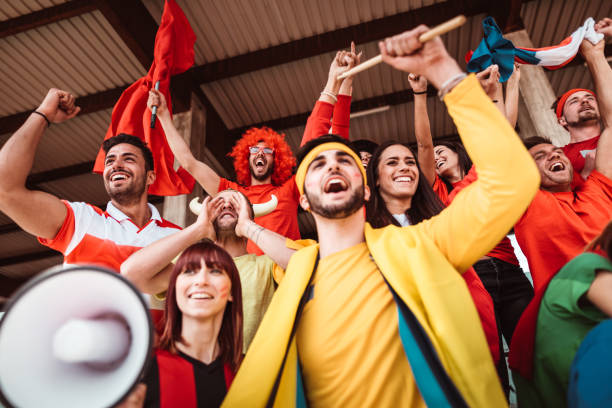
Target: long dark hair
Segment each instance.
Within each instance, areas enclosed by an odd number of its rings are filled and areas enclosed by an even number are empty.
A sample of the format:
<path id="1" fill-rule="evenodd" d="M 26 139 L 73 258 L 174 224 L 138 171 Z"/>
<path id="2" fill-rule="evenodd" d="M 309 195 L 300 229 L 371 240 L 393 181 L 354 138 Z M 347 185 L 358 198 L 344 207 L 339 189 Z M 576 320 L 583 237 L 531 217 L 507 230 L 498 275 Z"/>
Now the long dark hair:
<path id="1" fill-rule="evenodd" d="M 242 360 L 243 336 L 242 295 L 239 273 L 230 255 L 222 248 L 209 240 L 204 240 L 190 246 L 182 253 L 174 267 L 170 279 L 165 306 L 165 325 L 163 333 L 160 339 L 160 348 L 171 352 L 176 353 L 176 342 L 185 342 L 181 335 L 182 327 L 182 313 L 177 304 L 176 295 L 176 283 L 178 275 L 189 268 L 200 268 L 202 259 L 209 268 L 218 268 L 226 272 L 231 282 L 231 291 L 232 301 L 227 303 L 224 313 L 221 327 L 218 338 L 218 342 L 221 350 L 221 359 L 224 364 L 230 364 L 233 370 L 237 370 Z"/>
<path id="2" fill-rule="evenodd" d="M 382 154 L 388 147 L 395 145 L 400 145 L 406 147 L 412 152 L 416 160 L 416 156 L 408 145 L 395 141 L 384 141 L 375 151 L 367 168 L 367 175 L 368 183 L 371 193 L 370 200 L 366 202 L 366 216 L 367 220 L 374 228 L 378 228 L 386 226 L 390 224 L 396 225 L 400 225 L 389 211 L 380 193 L 377 183 L 379 177 L 378 168 Z M 417 166 L 419 175 L 419 179 L 415 193 L 411 201 L 411 207 L 405 213 L 411 224 L 416 224 L 437 214 L 445 208 L 445 206 L 434 191 L 424 175 L 417 161 Z"/>
<path id="3" fill-rule="evenodd" d="M 456 153 L 458 157 L 458 164 L 460 171 L 462 180 L 467 174 L 472 166 L 472 162 L 463 145 L 461 142 L 454 141 L 448 140 L 443 140 L 436 142 L 434 148 L 441 145 L 446 147 Z M 448 192 L 452 191 L 453 187 L 449 181 L 445 179 L 440 176 L 440 179 L 445 183 Z"/>

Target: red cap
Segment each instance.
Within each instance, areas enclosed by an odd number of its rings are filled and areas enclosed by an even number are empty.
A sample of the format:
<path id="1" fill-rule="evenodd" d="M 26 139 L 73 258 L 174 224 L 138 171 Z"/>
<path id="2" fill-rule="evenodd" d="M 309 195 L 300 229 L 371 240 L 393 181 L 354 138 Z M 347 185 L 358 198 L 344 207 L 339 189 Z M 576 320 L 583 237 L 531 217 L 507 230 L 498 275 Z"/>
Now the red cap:
<path id="1" fill-rule="evenodd" d="M 582 91 L 587 92 L 593 95 L 594 96 L 596 96 L 594 92 L 592 90 L 579 88 L 575 88 L 568 91 L 561 96 L 558 101 L 555 113 L 558 119 L 562 117 L 563 111 L 564 106 L 568 98 L 574 93 Z"/>

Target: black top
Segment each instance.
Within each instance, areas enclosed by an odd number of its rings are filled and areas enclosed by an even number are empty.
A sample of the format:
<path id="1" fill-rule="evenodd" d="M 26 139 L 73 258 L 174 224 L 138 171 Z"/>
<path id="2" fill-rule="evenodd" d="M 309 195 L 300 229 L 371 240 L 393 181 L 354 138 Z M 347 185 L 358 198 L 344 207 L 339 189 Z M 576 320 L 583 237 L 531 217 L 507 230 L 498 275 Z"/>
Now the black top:
<path id="1" fill-rule="evenodd" d="M 220 357 L 208 365 L 185 354 L 179 351 L 178 355 L 193 366 L 193 377 L 195 381 L 196 399 L 198 408 L 215 408 L 220 406 L 227 392 L 224 370 L 224 366 L 221 362 Z M 147 391 L 145 399 L 144 407 L 149 408 L 170 408 L 168 407 L 160 407 L 160 392 L 159 367 L 156 354 L 154 355 L 149 368 L 144 376 L 143 381 L 147 386 Z M 164 390 L 167 393 L 173 390 Z M 190 381 L 187 377 L 184 381 Z"/>

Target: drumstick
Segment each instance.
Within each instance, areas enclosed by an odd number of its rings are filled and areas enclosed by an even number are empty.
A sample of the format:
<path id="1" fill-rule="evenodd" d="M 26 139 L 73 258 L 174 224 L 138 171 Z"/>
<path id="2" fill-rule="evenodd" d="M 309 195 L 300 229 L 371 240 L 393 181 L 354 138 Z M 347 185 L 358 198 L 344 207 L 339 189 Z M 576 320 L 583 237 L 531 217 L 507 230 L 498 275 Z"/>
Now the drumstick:
<path id="1" fill-rule="evenodd" d="M 424 33 L 419 37 L 419 41 L 422 43 L 429 41 L 438 36 L 446 33 L 464 24 L 466 20 L 465 16 L 460 15 L 435 27 Z M 382 62 L 382 55 L 379 55 L 366 61 L 345 72 L 337 77 L 338 80 L 351 76 L 368 69 Z"/>

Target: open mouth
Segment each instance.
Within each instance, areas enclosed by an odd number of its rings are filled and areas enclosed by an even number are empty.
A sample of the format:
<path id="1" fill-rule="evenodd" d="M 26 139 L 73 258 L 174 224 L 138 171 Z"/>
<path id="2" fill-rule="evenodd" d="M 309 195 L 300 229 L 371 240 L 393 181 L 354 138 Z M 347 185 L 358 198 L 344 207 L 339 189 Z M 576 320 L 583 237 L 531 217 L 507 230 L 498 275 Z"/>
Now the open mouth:
<path id="1" fill-rule="evenodd" d="M 325 185 L 324 190 L 325 193 L 336 193 L 344 191 L 348 189 L 348 185 L 346 183 L 343 179 L 334 177 L 329 180 Z"/>
<path id="2" fill-rule="evenodd" d="M 565 165 L 561 162 L 554 162 L 549 168 L 549 170 L 553 172 L 557 172 L 565 170 Z"/>
<path id="3" fill-rule="evenodd" d="M 208 294 L 202 293 L 193 293 L 188 296 L 191 299 L 199 300 L 203 300 L 212 299 L 212 296 Z"/>
<path id="4" fill-rule="evenodd" d="M 408 183 L 413 181 L 413 178 L 410 176 L 400 176 L 395 178 L 394 177 L 393 181 L 398 182 L 408 182 Z"/>
<path id="5" fill-rule="evenodd" d="M 444 165 L 445 164 L 445 160 L 441 160 L 436 163 L 436 168 L 438 169 Z"/>
<path id="6" fill-rule="evenodd" d="M 223 219 L 221 218 L 228 217 L 235 218 L 238 216 L 233 212 L 229 211 L 225 211 L 220 214 L 219 213 L 218 219 Z"/>
<path id="7" fill-rule="evenodd" d="M 258 168 L 263 168 L 265 166 L 266 162 L 263 158 L 257 158 L 255 162 L 255 167 Z"/>
<path id="8" fill-rule="evenodd" d="M 116 173 L 112 175 L 111 174 L 110 181 L 112 181 L 113 182 L 122 180 L 126 180 L 128 176 L 124 173 Z"/>

